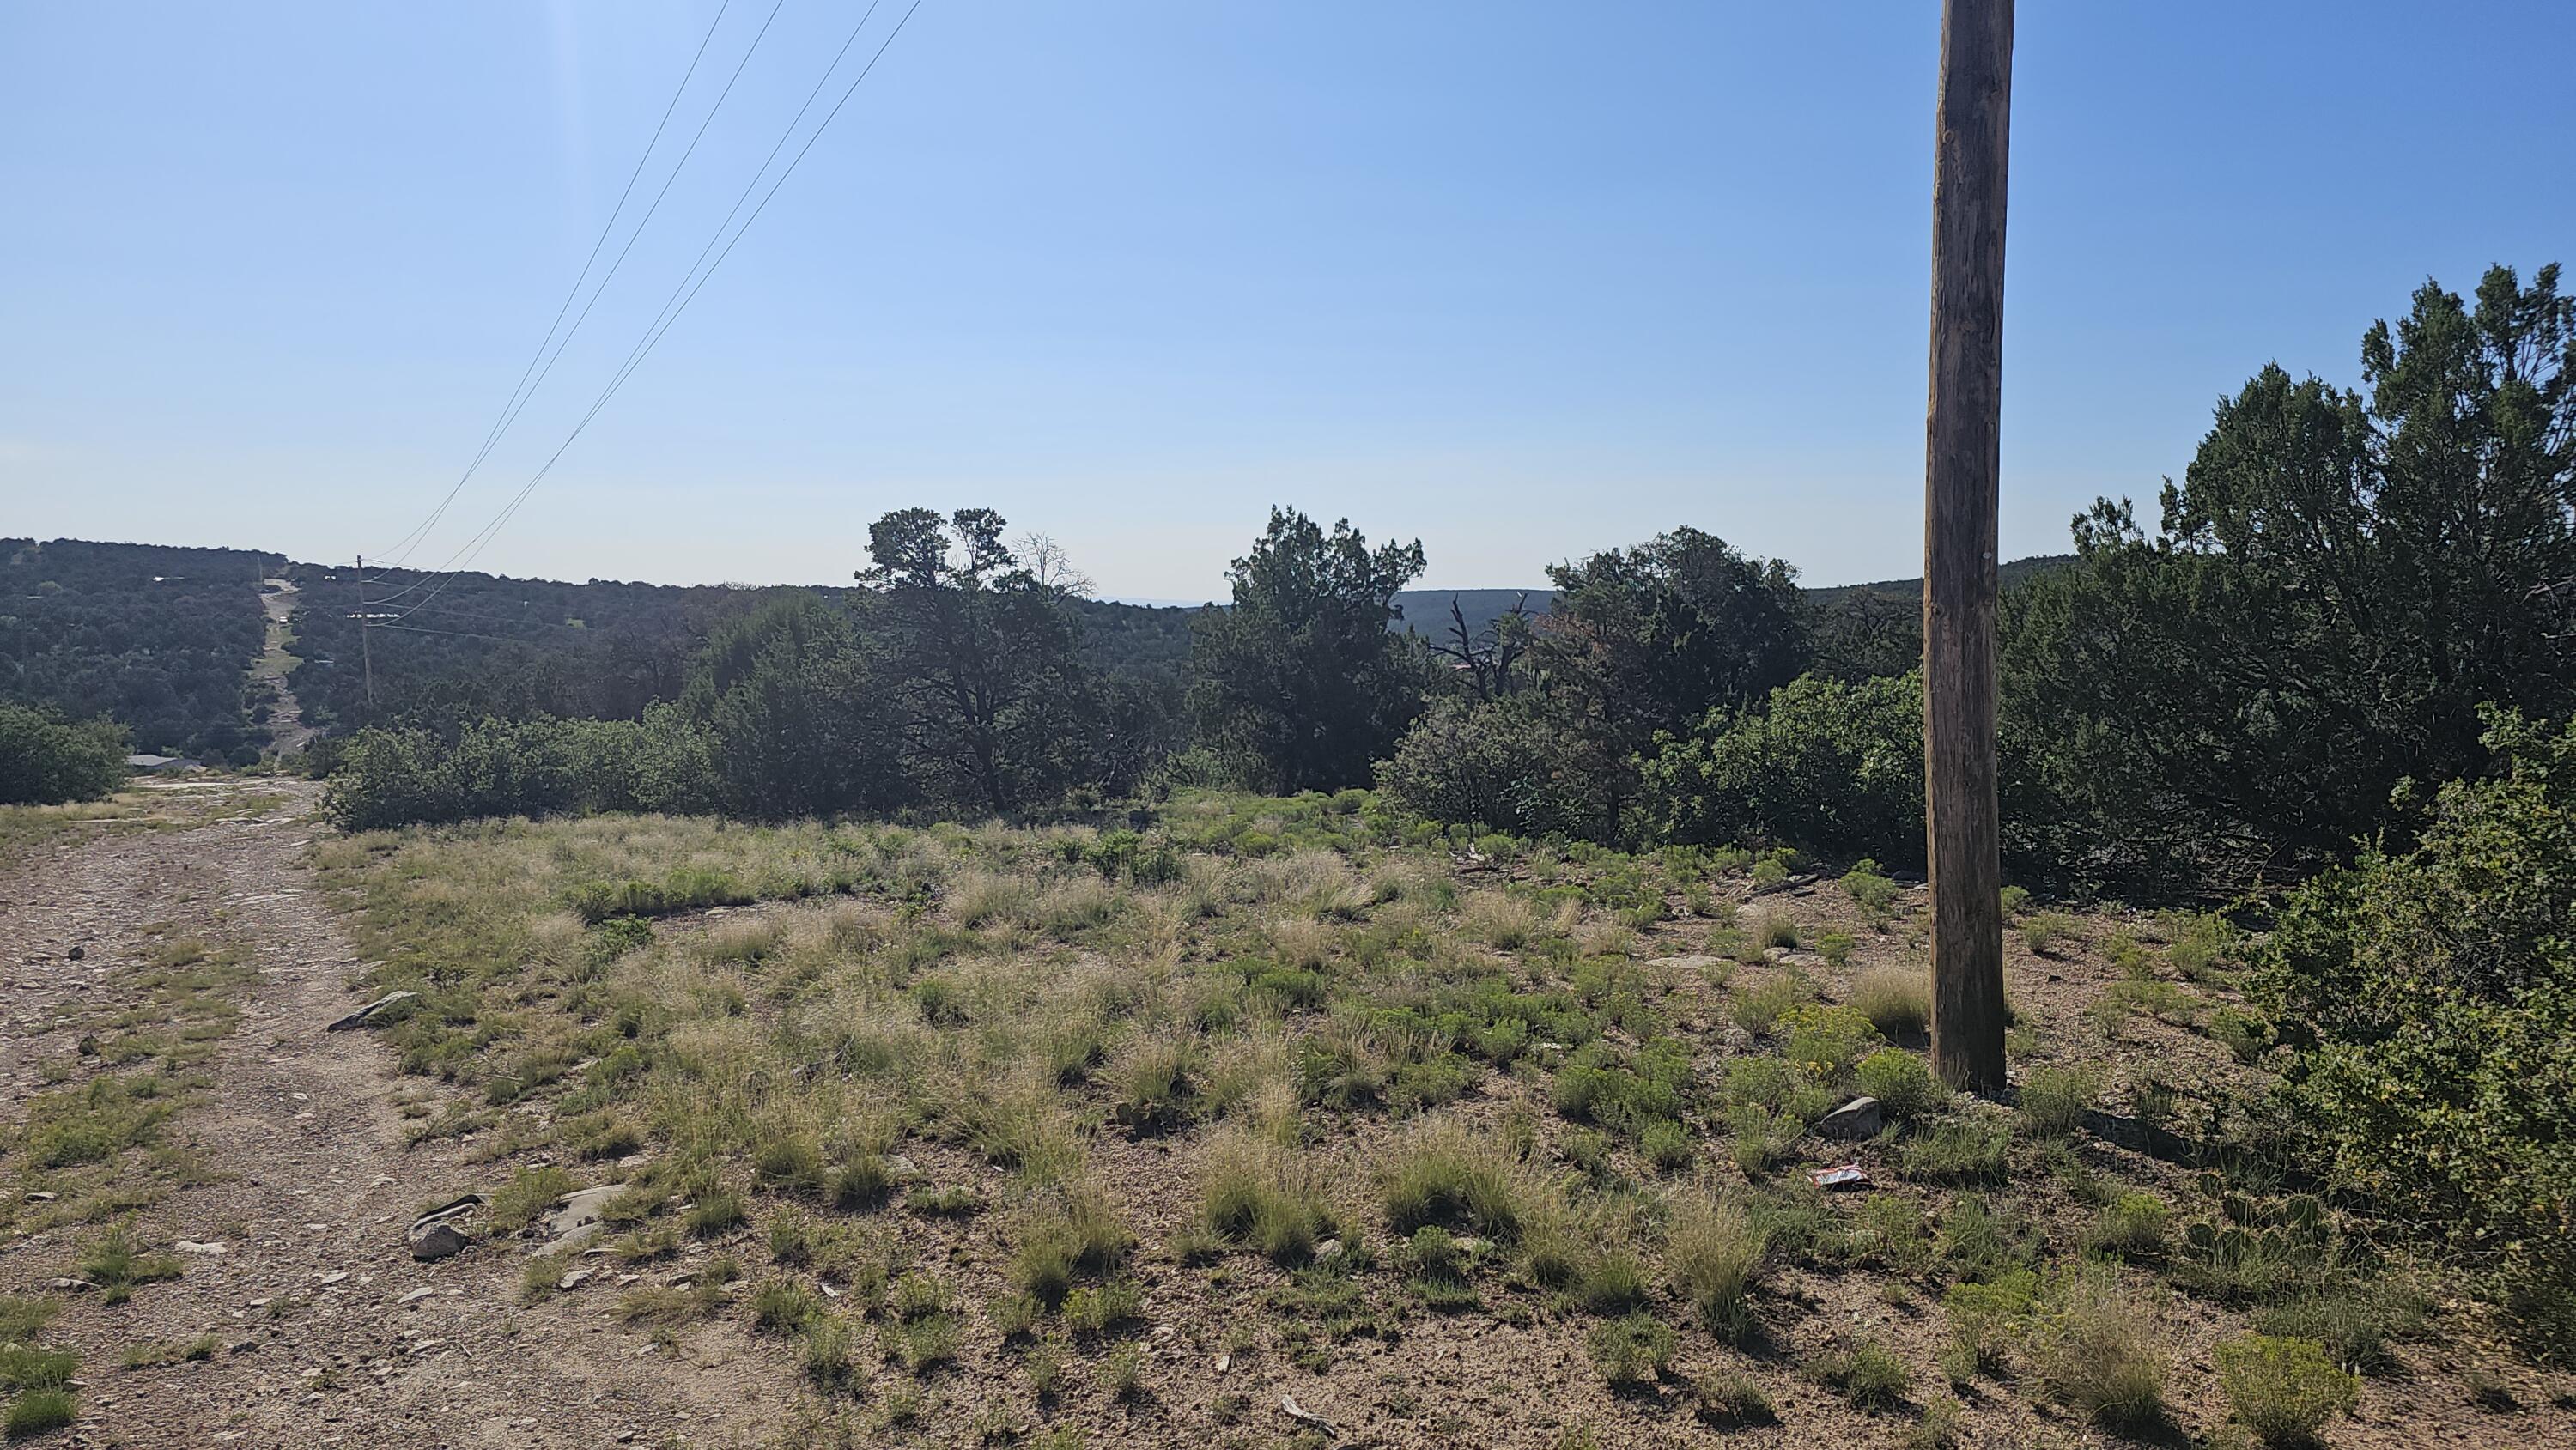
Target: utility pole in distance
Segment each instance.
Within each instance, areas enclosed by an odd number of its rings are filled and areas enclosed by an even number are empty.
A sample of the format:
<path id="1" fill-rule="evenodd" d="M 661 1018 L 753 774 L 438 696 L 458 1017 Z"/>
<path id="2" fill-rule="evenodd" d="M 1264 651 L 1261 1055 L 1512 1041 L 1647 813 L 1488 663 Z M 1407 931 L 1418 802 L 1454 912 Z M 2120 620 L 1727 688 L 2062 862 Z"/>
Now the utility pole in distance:
<path id="1" fill-rule="evenodd" d="M 364 596 L 365 580 L 363 554 L 357 556 L 356 576 L 358 599 L 358 617 L 361 627 L 362 655 L 367 703 L 371 710 L 375 703 L 372 681 L 371 633 L 372 620 Z"/>
<path id="2" fill-rule="evenodd" d="M 1932 900 L 1932 1065 L 1953 1088 L 1992 1093 L 2005 1085 L 1996 721 L 2000 387 L 2013 0 L 1944 0 L 1938 99 L 1927 431 L 1924 635 L 1928 876 Z"/>

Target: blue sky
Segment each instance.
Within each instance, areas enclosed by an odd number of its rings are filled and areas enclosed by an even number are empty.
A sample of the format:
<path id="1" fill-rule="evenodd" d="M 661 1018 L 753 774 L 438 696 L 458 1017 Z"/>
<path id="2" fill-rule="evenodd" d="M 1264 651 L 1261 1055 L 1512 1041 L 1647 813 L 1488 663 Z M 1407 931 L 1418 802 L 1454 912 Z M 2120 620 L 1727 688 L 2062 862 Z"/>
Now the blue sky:
<path id="1" fill-rule="evenodd" d="M 985 503 L 1064 541 L 1111 595 L 1204 598 L 1277 500 L 1427 544 L 1432 585 L 1530 585 L 1547 563 L 1691 522 L 1830 584 L 1917 572 L 1937 4 L 1262 3 L 929 0 L 714 280 L 476 565 L 521 574 L 684 581 L 845 579 L 884 509 Z M 711 17 L 715 0 L 374 5 L 4 4 L 0 24 L 0 533 L 236 544 L 331 560 L 392 544 L 454 483 L 571 283 Z M 2214 400 L 2267 360 L 2356 383 L 2358 334 L 2429 275 L 2461 290 L 2492 260 L 2528 268 L 2575 252 L 2576 6 L 2104 3 L 2023 4 L 2015 92 L 2004 462 L 2006 556 L 2063 549 L 2067 517 L 2098 493 L 2149 496 L 2187 463 Z M 443 560 L 561 441 L 705 241 L 859 13 L 847 0 L 790 0 L 582 334 L 419 560 Z M 735 0 L 642 188 L 648 196 L 772 3 Z M 909 0 L 887 0 L 862 53 Z"/>

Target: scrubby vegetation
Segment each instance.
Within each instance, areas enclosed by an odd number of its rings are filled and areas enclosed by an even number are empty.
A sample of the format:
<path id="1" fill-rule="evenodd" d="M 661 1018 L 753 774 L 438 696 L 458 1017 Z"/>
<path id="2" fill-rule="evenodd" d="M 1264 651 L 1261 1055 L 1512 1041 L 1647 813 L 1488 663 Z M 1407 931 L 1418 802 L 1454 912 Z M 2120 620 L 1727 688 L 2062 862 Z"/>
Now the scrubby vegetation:
<path id="1" fill-rule="evenodd" d="M 2016 960 L 2022 1053 L 2052 1062 L 2021 1109 L 1952 1098 L 1925 1072 L 1915 1029 L 1922 895 L 1897 884 L 1780 892 L 1752 853 L 1485 843 L 1472 855 L 1364 792 L 1280 798 L 1184 791 L 1117 828 L 722 822 L 623 815 L 351 834 L 316 847 L 380 973 L 426 999 L 383 1036 L 448 1102 L 422 1131 L 477 1136 L 483 1155 L 546 1166 L 496 1178 L 495 1214 L 522 1216 L 573 1181 L 621 1180 L 611 1244 L 695 1243 L 740 1263 L 744 1295 L 658 1289 L 631 1311 L 679 1327 L 725 1313 L 797 1347 L 809 1393 L 826 1405 L 920 1395 L 1113 1438 L 1122 1415 L 1222 1401 L 1212 1358 L 1330 1379 L 1381 1354 L 1415 1355 L 1476 1323 L 1522 1347 L 1555 1342 L 1583 1375 L 1549 1390 L 1594 1422 L 1746 1424 L 1838 1414 L 1972 1428 L 2040 1397 L 2102 1425 L 2137 1428 L 2219 1388 L 2172 1351 L 2175 1337 L 2287 1332 L 2285 1315 L 2409 1334 L 2388 1264 L 2350 1250 L 2331 1208 L 2284 1192 L 2279 1144 L 2245 1119 L 2262 1081 L 2222 1044 L 2160 1019 L 2105 1037 L 2083 1004 L 2130 976 L 2090 946 Z M 1880 1097 L 1889 1124 L 1875 1141 L 1819 1141 L 1808 1126 L 1857 1092 Z M 2113 1107 L 2151 1080 L 2195 1136 L 2170 1142 L 2128 1130 Z M 1520 1398 L 1374 1412 L 1518 1425 Z M 1856 1159 L 1876 1182 L 1858 1196 L 1815 1191 L 1805 1170 Z M 2162 943 L 2200 929 L 2133 915 L 2122 928 Z M 1833 932 L 1853 943 L 1841 964 L 1796 945 Z M 1162 1326 L 1205 1352 L 1169 1358 L 1144 1336 Z M 1925 1391 L 1946 1378 L 1981 1385 L 1959 1408 Z M 622 1170 L 597 1142 L 650 1160 Z M 2174 990 L 2236 1001 L 2223 984 Z"/>

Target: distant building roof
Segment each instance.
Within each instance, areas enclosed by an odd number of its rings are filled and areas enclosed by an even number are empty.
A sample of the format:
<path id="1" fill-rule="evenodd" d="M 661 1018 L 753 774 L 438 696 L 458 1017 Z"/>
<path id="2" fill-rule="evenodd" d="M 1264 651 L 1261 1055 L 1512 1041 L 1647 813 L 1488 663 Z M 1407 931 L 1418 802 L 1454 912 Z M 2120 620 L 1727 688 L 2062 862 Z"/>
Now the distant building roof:
<path id="1" fill-rule="evenodd" d="M 175 769 L 194 769 L 199 768 L 196 762 L 184 758 L 145 753 L 131 754 L 126 761 L 130 768 L 143 771 L 161 771 Z"/>

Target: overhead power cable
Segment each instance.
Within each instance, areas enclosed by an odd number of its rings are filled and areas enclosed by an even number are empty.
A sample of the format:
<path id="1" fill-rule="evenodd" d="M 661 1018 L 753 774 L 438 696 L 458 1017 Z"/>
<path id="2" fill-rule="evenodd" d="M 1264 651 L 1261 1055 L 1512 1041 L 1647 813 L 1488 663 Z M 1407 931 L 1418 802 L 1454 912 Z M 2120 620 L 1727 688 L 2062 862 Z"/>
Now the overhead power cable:
<path id="1" fill-rule="evenodd" d="M 550 324 L 547 332 L 524 368 L 521 376 L 467 467 L 456 482 L 425 519 L 391 548 L 380 552 L 393 555 L 390 563 L 398 567 L 420 543 L 424 542 L 466 483 L 480 467 L 516 415 L 516 410 L 524 406 L 523 392 L 532 396 L 535 386 L 529 381 L 533 375 L 540 384 L 544 378 L 537 370 L 570 310 L 615 228 L 667 126 L 730 7 L 731 0 L 723 0 L 693 56 L 636 165 L 584 264 Z M 612 278 L 616 269 L 613 264 L 610 273 L 601 280 L 601 291 Z M 643 223 L 639 222 L 637 230 L 640 235 Z M 622 250 L 617 261 L 622 262 L 624 254 Z M 649 212 L 644 221 L 651 220 Z M 570 332 L 564 337 L 569 342 Z M 776 18 L 774 9 L 771 18 Z M 555 354 L 560 356 L 560 347 Z"/>
<path id="2" fill-rule="evenodd" d="M 882 1 L 873 0 L 839 52 L 746 188 L 645 334 L 560 445 L 484 529 L 478 532 L 440 574 L 437 582 L 411 609 L 427 604 L 496 537 L 590 423 L 622 387 L 698 294 L 846 105 L 920 7 L 922 0 L 912 0 L 908 8 L 752 209 L 728 240 L 724 231 L 758 187 L 762 178 L 822 93 Z M 418 588 L 417 582 L 393 598 Z"/>

